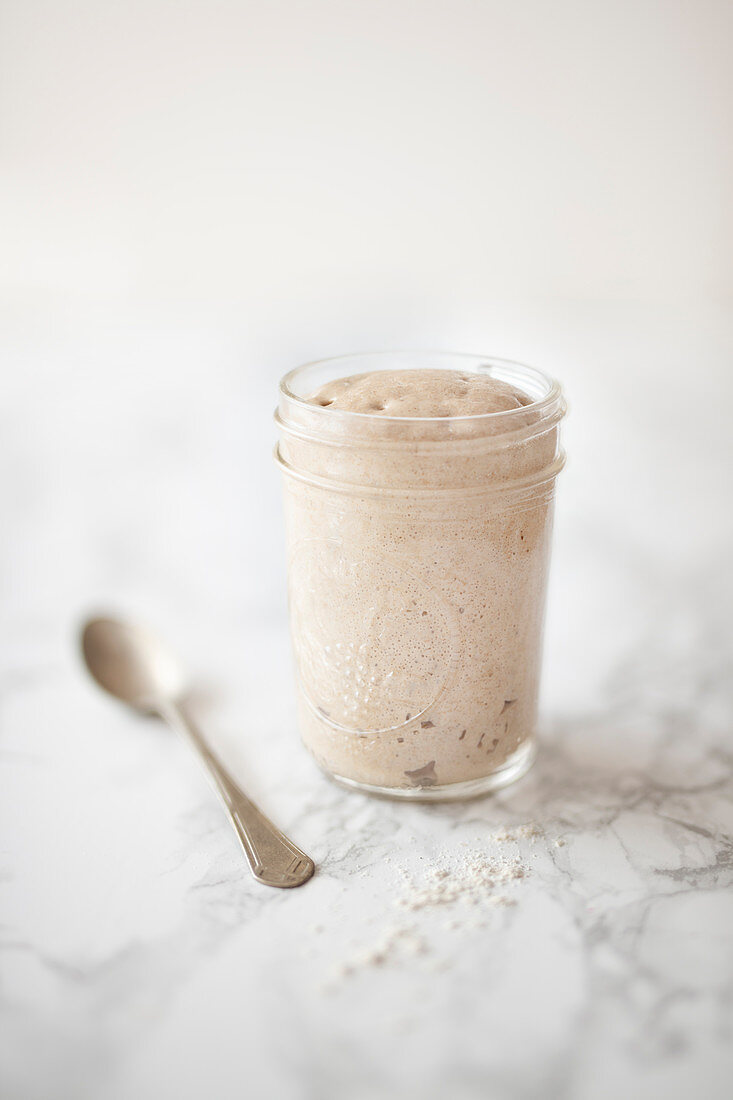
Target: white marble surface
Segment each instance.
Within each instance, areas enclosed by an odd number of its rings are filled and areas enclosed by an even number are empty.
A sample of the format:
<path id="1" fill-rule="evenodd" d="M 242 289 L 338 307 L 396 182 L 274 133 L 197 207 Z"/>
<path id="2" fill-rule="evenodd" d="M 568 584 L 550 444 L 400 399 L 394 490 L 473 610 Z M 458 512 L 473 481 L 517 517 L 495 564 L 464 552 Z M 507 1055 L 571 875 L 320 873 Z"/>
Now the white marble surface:
<path id="1" fill-rule="evenodd" d="M 411 333 L 409 342 L 480 348 L 548 364 L 566 383 L 572 411 L 565 434 L 571 461 L 561 481 L 548 631 L 541 754 L 530 776 L 493 798 L 447 807 L 393 805 L 342 792 L 322 778 L 297 743 L 284 600 L 278 480 L 270 461 L 270 416 L 277 373 L 291 362 L 356 346 L 361 333 L 333 332 L 333 346 L 321 347 L 305 324 L 267 358 L 267 333 L 210 324 L 97 322 L 92 326 L 16 310 L 5 325 L 2 494 L 2 703 L 0 735 L 0 1093 L 9 1100 L 187 1100 L 202 1096 L 356 1100 L 378 1097 L 483 1100 L 729 1097 L 733 1067 L 733 803 L 730 359 L 733 330 L 720 311 L 567 308 L 505 311 L 498 331 L 467 323 Z M 318 877 L 297 892 L 268 891 L 251 881 L 224 817 L 185 749 L 165 730 L 124 712 L 88 685 L 77 661 L 73 630 L 84 611 L 101 605 L 140 614 L 174 641 L 201 682 L 200 715 L 218 749 L 266 808 L 318 862 Z M 524 874 L 486 893 L 477 904 L 400 908 L 407 873 L 419 886 L 474 851 Z M 362 346 L 395 342 L 387 323 Z"/>

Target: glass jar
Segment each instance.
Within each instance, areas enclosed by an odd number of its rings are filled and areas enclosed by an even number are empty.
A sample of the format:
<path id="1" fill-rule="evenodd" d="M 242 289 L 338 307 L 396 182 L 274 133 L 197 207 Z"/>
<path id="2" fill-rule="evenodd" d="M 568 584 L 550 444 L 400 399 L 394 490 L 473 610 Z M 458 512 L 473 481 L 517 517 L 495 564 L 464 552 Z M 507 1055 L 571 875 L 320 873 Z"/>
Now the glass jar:
<path id="1" fill-rule="evenodd" d="M 529 367 L 499 359 L 443 353 L 379 353 L 337 358 L 300 367 L 282 379 L 276 419 L 281 433 L 276 457 L 284 474 L 290 618 L 297 671 L 300 725 L 304 742 L 323 770 L 342 784 L 379 795 L 426 800 L 468 797 L 492 790 L 522 776 L 534 759 L 536 715 L 555 478 L 564 463 L 558 427 L 566 408 L 558 383 Z M 472 416 L 388 417 L 324 407 L 306 400 L 328 381 L 370 371 L 423 369 L 486 373 L 515 387 L 529 402 L 521 408 Z"/>

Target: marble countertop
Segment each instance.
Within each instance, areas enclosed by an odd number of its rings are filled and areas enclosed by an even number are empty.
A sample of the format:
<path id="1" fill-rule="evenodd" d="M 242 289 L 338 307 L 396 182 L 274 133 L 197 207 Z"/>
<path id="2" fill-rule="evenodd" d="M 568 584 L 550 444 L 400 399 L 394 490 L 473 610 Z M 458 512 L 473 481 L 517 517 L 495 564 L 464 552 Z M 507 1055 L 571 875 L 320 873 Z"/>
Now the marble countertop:
<path id="1" fill-rule="evenodd" d="M 570 460 L 559 487 L 539 759 L 526 779 L 488 799 L 443 806 L 390 804 L 340 790 L 323 778 L 298 744 L 285 611 L 278 479 L 270 461 L 271 408 L 280 361 L 243 371 L 242 333 L 100 325 L 91 333 L 15 319 L 4 339 L 15 367 L 1 416 L 6 524 L 0 547 L 3 604 L 0 757 L 0 1091 L 9 1100 L 187 1100 L 202 1096 L 356 1100 L 387 1097 L 464 1100 L 639 1100 L 728 1097 L 733 1066 L 733 691 L 730 472 L 731 324 L 715 313 L 549 313 L 496 351 L 549 364 L 564 380 L 572 407 L 565 434 Z M 77 658 L 75 630 L 83 613 L 100 606 L 129 611 L 165 632 L 197 675 L 199 716 L 214 745 L 261 804 L 318 863 L 317 877 L 299 891 L 269 891 L 250 879 L 230 828 L 190 754 L 165 728 L 126 713 L 87 683 Z M 455 878 L 472 859 L 494 870 L 469 898 L 436 888 L 435 867 Z M 708 395 L 694 416 L 689 366 L 694 355 L 696 392 Z"/>

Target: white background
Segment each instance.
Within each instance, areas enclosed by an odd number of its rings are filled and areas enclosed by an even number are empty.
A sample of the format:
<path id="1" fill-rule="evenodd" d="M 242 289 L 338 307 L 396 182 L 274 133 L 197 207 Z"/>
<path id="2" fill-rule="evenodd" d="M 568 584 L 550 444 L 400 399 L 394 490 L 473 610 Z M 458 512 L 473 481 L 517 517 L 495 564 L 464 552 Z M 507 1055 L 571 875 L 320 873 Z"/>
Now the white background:
<path id="1" fill-rule="evenodd" d="M 328 305 L 361 326 L 390 306 L 406 329 L 426 317 L 424 295 L 448 308 L 467 299 L 485 310 L 495 295 L 681 301 L 719 300 L 731 291 L 731 41 L 733 13 L 726 0 L 517 3 L 452 1 L 213 2 L 5 0 L 1 38 L 4 282 L 10 290 L 50 296 L 229 304 L 259 333 L 263 306 L 269 325 L 290 328 L 293 304 L 310 305 L 324 322 Z"/>
<path id="2" fill-rule="evenodd" d="M 0 825 L 5 853 L 6 1048 L 0 1063 L 14 1096 L 92 1097 L 163 1097 L 166 1081 L 182 1099 L 207 1086 L 216 1053 L 220 1097 L 238 1094 L 245 1034 L 249 1078 L 301 1099 L 300 1080 L 322 1082 L 312 1100 L 343 1100 L 354 1065 L 374 1074 L 358 1096 L 387 1095 L 397 1079 L 373 1055 L 384 988 L 338 1008 L 310 1003 L 297 965 L 264 1011 L 216 955 L 220 941 L 266 985 L 282 959 L 267 900 L 250 891 L 217 809 L 173 749 L 91 690 L 78 666 L 74 632 L 87 610 L 112 607 L 150 621 L 215 691 L 207 725 L 228 762 L 322 863 L 320 878 L 277 913 L 290 944 L 346 890 L 332 945 L 381 911 L 385 822 L 392 821 L 416 859 L 445 839 L 444 821 L 377 807 L 356 811 L 322 783 L 297 745 L 287 634 L 279 479 L 271 458 L 277 378 L 297 363 L 350 351 L 429 347 L 518 358 L 554 373 L 566 386 L 568 466 L 560 478 L 543 690 L 543 729 L 574 738 L 581 820 L 569 872 L 548 872 L 494 954 L 514 960 L 497 1000 L 478 983 L 470 1002 L 495 1031 L 494 1046 L 473 1040 L 450 948 L 436 1016 L 428 1027 L 411 976 L 387 976 L 388 992 L 413 1013 L 415 1049 L 429 1050 L 419 1095 L 445 1095 L 455 1070 L 440 1040 L 454 1020 L 471 1100 L 470 1069 L 502 1098 L 658 1096 L 725 1096 L 730 1073 L 716 984 L 733 949 L 724 895 L 681 896 L 709 909 L 660 916 L 652 961 L 629 953 L 659 888 L 658 851 L 691 887 L 660 838 L 676 813 L 722 846 L 704 857 L 723 875 L 726 827 L 721 803 L 658 806 L 660 773 L 698 782 L 704 742 L 716 768 L 730 747 L 730 682 L 733 285 L 733 4 L 718 2 L 423 2 L 6 1 L 0 6 L 0 570 L 4 701 L 0 717 Z M 627 797 L 619 772 L 648 757 L 657 736 L 665 748 L 649 772 L 649 814 L 615 851 L 594 809 Z M 549 833 L 567 808 L 540 765 L 529 786 L 469 813 L 519 822 L 535 812 Z M 301 1033 L 290 1079 L 267 1042 L 290 1000 L 317 1038 Z M 647 984 L 658 965 L 656 996 L 681 1014 L 685 1056 L 661 1039 L 635 1058 L 660 1017 Z M 564 1010 L 551 999 L 570 971 L 577 976 Z M 549 1065 L 576 1086 L 536 1085 Z M 358 883 L 349 830 L 371 877 Z M 595 1021 L 581 1049 L 575 1039 L 578 1019 Z M 554 941 L 543 924 L 552 893 Z M 538 964 L 513 970 L 516 951 Z M 475 838 L 473 816 L 454 835 Z M 580 908 L 567 907 L 567 880 Z"/>
<path id="3" fill-rule="evenodd" d="M 571 405 L 566 506 L 613 531 L 612 539 L 643 540 L 650 556 L 671 560 L 682 508 L 695 547 L 707 546 L 724 517 L 711 500 L 723 490 L 727 473 L 727 403 L 733 395 L 727 323 L 733 289 L 733 69 L 729 61 L 733 8 L 726 2 L 370 2 L 4 2 L 0 39 L 0 226 L 4 347 L 3 437 L 12 470 L 13 546 L 30 571 L 5 602 L 22 619 L 31 603 L 41 615 L 50 590 L 66 594 L 68 615 L 88 600 L 153 598 L 161 572 L 177 577 L 180 612 L 283 610 L 279 486 L 269 461 L 277 377 L 312 357 L 388 347 L 440 347 L 524 359 L 559 375 Z M 213 542 L 232 565 L 226 592 L 206 564 Z M 48 537 L 23 541 L 30 513 Z M 699 490 L 700 451 L 709 462 Z M 172 614 L 152 600 L 150 614 Z"/>

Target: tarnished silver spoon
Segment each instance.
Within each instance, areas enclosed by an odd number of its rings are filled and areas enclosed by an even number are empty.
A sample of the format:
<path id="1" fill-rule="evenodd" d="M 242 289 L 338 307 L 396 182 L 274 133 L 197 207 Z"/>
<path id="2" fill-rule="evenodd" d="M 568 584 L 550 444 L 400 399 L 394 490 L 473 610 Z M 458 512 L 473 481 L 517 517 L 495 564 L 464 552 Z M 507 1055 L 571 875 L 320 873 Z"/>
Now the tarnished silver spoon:
<path id="1" fill-rule="evenodd" d="M 142 712 L 158 716 L 187 737 L 196 749 L 223 800 L 254 877 L 265 885 L 284 888 L 300 886 L 312 876 L 315 864 L 273 824 L 244 793 L 212 752 L 182 705 L 186 692 L 185 680 L 177 661 L 155 637 L 139 626 L 110 618 L 93 618 L 84 625 L 81 635 L 81 648 L 87 668 L 98 684 L 116 698 Z"/>

